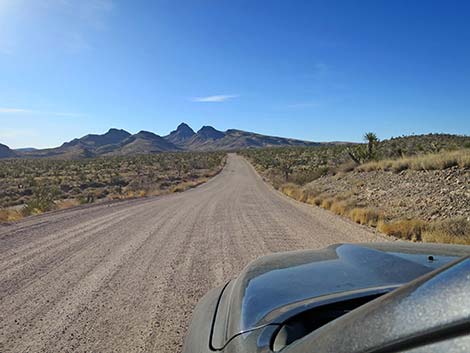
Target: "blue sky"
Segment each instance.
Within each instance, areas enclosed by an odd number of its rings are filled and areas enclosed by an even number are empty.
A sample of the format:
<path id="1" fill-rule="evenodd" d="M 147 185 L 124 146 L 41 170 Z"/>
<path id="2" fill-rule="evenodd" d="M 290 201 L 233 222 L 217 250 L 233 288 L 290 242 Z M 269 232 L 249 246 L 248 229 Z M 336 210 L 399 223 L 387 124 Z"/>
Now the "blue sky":
<path id="1" fill-rule="evenodd" d="M 276 0 L 140 0 L 0 0 L 0 142 L 15 148 L 28 146 L 39 147 L 56 146 L 67 140 L 89 133 L 102 133 L 112 126 L 132 131 L 149 130 L 164 136 L 183 120 L 196 129 L 207 124 L 222 130 L 236 128 L 268 134 L 318 141 L 339 140 L 358 141 L 365 131 L 374 130 L 380 138 L 414 133 L 441 132 L 470 134 L 470 1 L 369 0 L 354 1 Z"/>

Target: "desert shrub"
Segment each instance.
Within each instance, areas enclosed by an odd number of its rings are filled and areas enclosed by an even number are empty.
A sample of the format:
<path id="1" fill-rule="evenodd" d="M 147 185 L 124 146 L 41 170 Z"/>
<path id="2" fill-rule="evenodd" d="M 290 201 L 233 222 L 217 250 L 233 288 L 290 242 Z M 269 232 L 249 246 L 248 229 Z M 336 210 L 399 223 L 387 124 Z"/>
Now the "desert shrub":
<path id="1" fill-rule="evenodd" d="M 39 214 L 45 212 L 52 210 L 56 208 L 55 200 L 58 194 L 57 188 L 42 185 L 35 190 L 32 197 L 26 204 L 22 210 L 23 215 Z"/>
<path id="2" fill-rule="evenodd" d="M 93 203 L 95 200 L 95 196 L 92 192 L 85 194 L 78 197 L 79 204 L 86 204 Z"/>
<path id="3" fill-rule="evenodd" d="M 295 171 L 290 175 L 289 179 L 292 183 L 300 185 L 304 185 L 315 180 L 328 173 L 328 167 L 321 167 L 323 168 L 308 169 Z"/>
<path id="4" fill-rule="evenodd" d="M 62 207 L 60 200 L 76 199 L 78 203 L 89 203 L 99 199 L 107 198 L 111 199 L 128 197 L 128 190 L 132 191 L 133 197 L 138 197 L 149 193 L 157 194 L 161 186 L 166 184 L 169 188 L 180 182 L 184 182 L 188 180 L 205 180 L 207 176 L 211 176 L 217 173 L 224 164 L 226 154 L 222 152 L 179 152 L 171 153 L 150 154 L 137 156 L 109 157 L 91 158 L 75 160 L 31 159 L 16 159 L 0 160 L 0 209 L 18 205 L 25 205 L 24 210 L 25 215 L 44 212 L 56 206 Z M 52 200 L 45 197 L 39 188 L 53 189 L 57 190 Z"/>

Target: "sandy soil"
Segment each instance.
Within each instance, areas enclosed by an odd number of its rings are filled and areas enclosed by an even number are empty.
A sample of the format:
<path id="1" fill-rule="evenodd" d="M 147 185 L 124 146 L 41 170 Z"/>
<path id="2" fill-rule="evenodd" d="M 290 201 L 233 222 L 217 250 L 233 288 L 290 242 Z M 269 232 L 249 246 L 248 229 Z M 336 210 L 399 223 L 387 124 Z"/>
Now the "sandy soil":
<path id="1" fill-rule="evenodd" d="M 235 276 L 248 262 L 262 255 L 282 251 L 323 247 L 333 243 L 384 240 L 381 236 L 321 209 L 295 202 L 282 195 L 263 182 L 246 161 L 235 155 L 230 155 L 226 166 L 220 174 L 202 186 L 183 193 L 154 198 L 72 209 L 30 218 L 13 225 L 0 227 L 0 352 L 179 352 L 195 304 L 205 292 Z"/>

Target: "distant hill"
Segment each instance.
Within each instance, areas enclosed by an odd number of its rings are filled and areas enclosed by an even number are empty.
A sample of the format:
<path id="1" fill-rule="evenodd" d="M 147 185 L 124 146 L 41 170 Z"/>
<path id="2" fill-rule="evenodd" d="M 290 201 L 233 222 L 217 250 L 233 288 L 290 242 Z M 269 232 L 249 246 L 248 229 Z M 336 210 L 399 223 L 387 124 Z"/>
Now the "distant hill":
<path id="1" fill-rule="evenodd" d="M 16 153 L 7 146 L 2 144 L 0 144 L 0 158 L 11 158 L 16 156 Z"/>
<path id="2" fill-rule="evenodd" d="M 145 131 L 140 131 L 139 133 L 130 136 L 126 139 L 118 146 L 107 154 L 112 155 L 131 155 L 162 152 L 169 151 L 176 151 L 180 148 L 163 138 L 151 132 Z"/>
<path id="3" fill-rule="evenodd" d="M 96 134 L 90 134 L 85 136 L 81 138 L 75 139 L 69 142 L 64 143 L 60 148 L 66 148 L 72 146 L 81 146 L 90 149 L 95 149 L 107 145 L 119 144 L 126 139 L 132 135 L 125 130 L 112 128 L 104 134 L 100 135 Z"/>
<path id="4" fill-rule="evenodd" d="M 0 158 L 48 158 L 75 159 L 105 156 L 120 156 L 177 151 L 212 151 L 219 150 L 230 151 L 256 148 L 279 147 L 305 147 L 335 145 L 342 145 L 346 142 L 324 142 L 320 143 L 266 135 L 234 129 L 223 131 L 218 130 L 211 126 L 204 126 L 196 132 L 186 123 L 181 123 L 174 131 L 163 137 L 148 131 L 143 131 L 133 134 L 121 129 L 112 128 L 104 134 L 90 134 L 64 143 L 57 148 L 39 149 L 28 148 L 12 150 L 7 146 L 0 144 Z M 408 155 L 437 152 L 441 150 L 456 149 L 464 147 L 470 148 L 470 136 L 443 134 L 428 134 L 397 137 L 381 141 L 377 148 L 380 155 L 394 158 L 404 155 Z"/>
<path id="5" fill-rule="evenodd" d="M 60 147 L 44 149 L 25 149 L 10 153 L 4 152 L 4 156 L 0 155 L 0 159 L 13 156 L 32 158 L 61 158 L 68 159 L 87 158 L 101 156 L 131 155 L 172 151 L 203 151 L 226 150 L 282 146 L 316 146 L 320 143 L 263 135 L 255 133 L 232 129 L 225 131 L 220 131 L 210 126 L 203 126 L 197 133 L 185 123 L 181 123 L 177 128 L 168 135 L 163 137 L 147 131 L 142 131 L 133 135 L 125 130 L 112 128 L 104 134 L 91 134 L 63 143 Z"/>
<path id="6" fill-rule="evenodd" d="M 204 126 L 194 135 L 180 146 L 185 149 L 190 150 L 210 151 L 211 150 L 233 150 L 249 148 L 275 147 L 280 146 L 316 146 L 320 143 L 285 138 L 269 136 L 259 134 L 240 130 L 230 129 L 224 132 L 215 129 L 209 126 Z"/>
<path id="7" fill-rule="evenodd" d="M 22 151 L 19 155 L 24 157 L 35 158 L 58 158 L 71 159 L 88 158 L 101 155 L 120 147 L 120 143 L 132 136 L 128 131 L 112 128 L 104 134 L 90 134 L 83 137 L 74 139 L 71 141 L 63 143 L 61 146 L 54 148 L 42 149 L 38 149 L 30 151 Z"/>

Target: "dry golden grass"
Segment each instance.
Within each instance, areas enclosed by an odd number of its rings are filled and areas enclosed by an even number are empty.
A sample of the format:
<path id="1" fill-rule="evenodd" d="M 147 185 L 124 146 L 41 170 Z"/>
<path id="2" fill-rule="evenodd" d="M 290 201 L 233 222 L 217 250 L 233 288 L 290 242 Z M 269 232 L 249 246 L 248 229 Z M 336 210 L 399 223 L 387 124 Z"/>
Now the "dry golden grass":
<path id="1" fill-rule="evenodd" d="M 369 171 L 379 170 L 399 172 L 406 169 L 419 170 L 440 170 L 456 166 L 463 168 L 470 168 L 470 149 L 462 149 L 455 151 L 447 151 L 439 153 L 408 157 L 392 160 L 384 160 L 367 163 L 357 167 L 357 171 L 371 172 Z"/>
<path id="2" fill-rule="evenodd" d="M 422 240 L 428 242 L 446 243 L 463 244 L 470 244 L 470 221 L 464 217 L 460 217 L 437 222 L 431 223 L 427 228 L 422 234 Z"/>
<path id="3" fill-rule="evenodd" d="M 350 219 L 356 223 L 363 225 L 367 225 L 369 226 L 376 227 L 383 218 L 383 213 L 377 209 L 356 207 L 351 210 L 348 214 Z"/>
<path id="4" fill-rule="evenodd" d="M 418 219 L 412 219 L 408 220 L 399 220 L 390 222 L 386 222 L 380 221 L 377 227 L 379 231 L 388 235 L 403 239 L 417 241 L 421 240 L 421 236 L 423 231 L 426 227 L 426 222 Z"/>
<path id="5" fill-rule="evenodd" d="M 330 210 L 334 213 L 338 215 L 343 216 L 347 214 L 349 210 L 349 206 L 347 202 L 346 201 L 342 201 L 336 202 L 336 201 L 332 203 Z"/>
<path id="6" fill-rule="evenodd" d="M 280 190 L 282 192 L 288 196 L 298 201 L 302 202 L 306 200 L 306 194 L 301 187 L 295 184 L 291 183 L 288 183 L 281 185 Z"/>
<path id="7" fill-rule="evenodd" d="M 387 223 L 379 222 L 378 229 L 385 234 L 408 240 L 441 243 L 464 244 L 470 244 L 470 221 L 464 217 L 460 217 L 441 221 L 427 222 L 419 219 L 405 220 L 399 220 Z"/>
<path id="8" fill-rule="evenodd" d="M 321 207 L 328 210 L 331 209 L 332 204 L 333 206 L 334 199 L 332 198 L 325 198 L 321 203 Z"/>
<path id="9" fill-rule="evenodd" d="M 305 199 L 304 203 L 305 202 L 309 204 L 313 204 L 315 203 L 315 199 L 320 195 L 320 191 L 310 186 L 307 186 L 303 188 L 303 194 L 304 192 L 303 198 Z"/>
<path id="10" fill-rule="evenodd" d="M 19 220 L 24 217 L 23 216 L 20 211 L 9 209 L 1 209 L 0 212 L 0 223 L 3 223 L 14 222 Z"/>
<path id="11" fill-rule="evenodd" d="M 445 232 L 427 231 L 422 232 L 422 242 L 439 243 L 457 244 L 462 245 L 470 245 L 470 234 L 465 235 L 467 236 L 456 237 L 452 235 Z"/>

